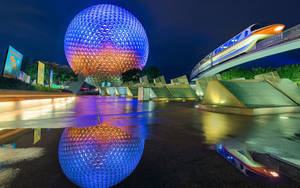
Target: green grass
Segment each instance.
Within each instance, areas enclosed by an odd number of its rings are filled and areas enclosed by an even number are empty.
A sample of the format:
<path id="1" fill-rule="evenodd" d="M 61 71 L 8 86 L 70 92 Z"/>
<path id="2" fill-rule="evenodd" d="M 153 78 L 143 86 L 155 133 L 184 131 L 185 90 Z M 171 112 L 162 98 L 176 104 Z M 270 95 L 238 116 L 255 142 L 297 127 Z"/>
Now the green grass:
<path id="1" fill-rule="evenodd" d="M 34 85 L 34 89 L 37 91 L 54 92 L 58 92 L 60 90 L 53 88 L 45 87 L 36 85 L 35 87 Z"/>
<path id="2" fill-rule="evenodd" d="M 277 71 L 281 79 L 282 78 L 287 78 L 295 82 L 299 85 L 300 83 L 300 65 L 298 64 L 294 64 L 290 65 L 287 65 L 276 68 L 260 68 L 262 67 L 256 68 L 251 69 L 253 70 L 239 69 L 231 69 L 222 73 L 221 75 L 223 80 L 230 80 L 232 79 L 244 77 L 246 79 L 254 79 L 255 75 L 266 73 L 274 71 Z"/>

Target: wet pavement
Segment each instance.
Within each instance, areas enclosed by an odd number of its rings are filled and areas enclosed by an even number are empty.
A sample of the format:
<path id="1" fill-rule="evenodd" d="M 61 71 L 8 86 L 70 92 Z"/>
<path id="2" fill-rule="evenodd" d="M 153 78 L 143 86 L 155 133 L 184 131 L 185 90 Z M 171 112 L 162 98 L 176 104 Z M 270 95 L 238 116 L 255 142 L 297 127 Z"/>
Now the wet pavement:
<path id="1" fill-rule="evenodd" d="M 74 183 L 83 186 L 95 179 L 107 180 L 107 185 L 117 184 L 116 187 L 299 187 L 299 183 L 280 172 L 281 178 L 277 179 L 254 179 L 246 176 L 215 151 L 215 144 L 221 144 L 231 150 L 244 150 L 253 153 L 268 154 L 295 166 L 300 166 L 300 114 L 286 114 L 250 117 L 201 111 L 195 107 L 196 102 L 140 102 L 135 99 L 107 97 L 84 96 L 75 98 L 12 102 L 0 103 L 0 129 L 25 128 L 42 128 L 42 138 L 37 144 L 33 145 L 33 132 L 27 132 L 6 144 L 15 143 L 15 148 L 0 148 L 0 187 L 76 187 Z M 89 165 L 91 160 L 94 168 L 100 169 L 100 174 L 82 163 Z M 92 171 L 93 177 L 79 178 Z"/>

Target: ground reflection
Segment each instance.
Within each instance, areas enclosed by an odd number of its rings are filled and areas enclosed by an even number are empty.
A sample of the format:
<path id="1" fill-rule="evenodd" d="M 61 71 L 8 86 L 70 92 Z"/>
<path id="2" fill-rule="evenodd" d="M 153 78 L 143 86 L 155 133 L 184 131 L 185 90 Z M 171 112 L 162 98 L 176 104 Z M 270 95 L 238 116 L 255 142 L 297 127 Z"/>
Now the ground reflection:
<path id="1" fill-rule="evenodd" d="M 104 123 L 97 126 L 91 127 L 70 127 L 65 129 L 61 137 L 58 152 L 60 165 L 64 173 L 72 182 L 81 187 L 110 187 L 117 184 L 130 175 L 140 161 L 144 148 L 144 137 L 133 136 L 119 127 L 114 127 Z"/>
<path id="2" fill-rule="evenodd" d="M 33 159 L 41 157 L 45 153 L 43 148 L 31 147 L 33 148 L 17 148 L 9 147 L 11 148 L 5 147 L 1 147 L 0 150 L 0 187 L 11 187 L 9 186 L 12 180 L 17 176 L 21 169 L 13 167 L 13 164 L 26 160 L 33 160 Z"/>
<path id="3" fill-rule="evenodd" d="M 69 115 L 72 111 L 76 98 L 74 97 L 69 97 L 65 98 L 45 99 L 30 100 L 18 101 L 4 102 L 0 102 L 0 129 L 11 128 L 17 128 L 21 127 L 25 128 L 42 127 L 48 128 L 52 127 L 52 128 L 61 126 L 62 122 L 61 120 Z"/>
<path id="4" fill-rule="evenodd" d="M 85 97 L 75 104 L 73 117 L 68 126 L 64 131 L 61 137 L 58 152 L 60 165 L 66 176 L 75 184 L 81 187 L 109 187 L 117 184 L 131 174 L 138 164 L 141 158 L 144 148 L 144 142 L 147 136 L 147 123 L 152 118 L 148 118 L 148 110 L 153 110 L 149 107 L 145 108 L 135 100 L 123 98 L 117 100 L 112 98 L 105 98 Z"/>
<path id="5" fill-rule="evenodd" d="M 50 131 L 43 131 L 40 145 L 47 151 L 55 153 L 52 158 L 57 157 L 57 143 L 61 136 L 59 148 L 59 160 L 63 171 L 71 181 L 80 186 L 88 186 L 96 181 L 108 185 L 114 185 L 121 181 L 121 185 L 135 185 L 136 180 L 143 187 L 145 181 L 149 181 L 155 176 L 155 186 L 159 188 L 161 180 L 171 188 L 181 181 L 182 173 L 187 177 L 195 176 L 196 180 L 200 176 L 209 179 L 211 174 L 216 175 L 218 180 L 214 179 L 210 183 L 214 182 L 216 186 L 224 181 L 222 168 L 228 163 L 215 152 L 209 149 L 219 143 L 240 162 L 258 167 L 266 167 L 282 174 L 294 177 L 287 169 L 287 165 L 293 166 L 299 169 L 300 163 L 300 139 L 299 114 L 284 114 L 252 117 L 208 112 L 194 108 L 195 103 L 191 102 L 182 103 L 178 102 L 142 102 L 135 99 L 125 98 L 89 96 L 83 96 L 72 99 L 56 101 L 40 101 L 31 106 L 29 102 L 0 104 L 8 108 L 0 108 L 1 117 L 12 112 L 10 116 L 0 119 L 0 128 L 51 128 Z M 32 135 L 15 139 L 18 147 L 32 147 Z M 28 180 L 22 178 L 31 168 L 26 168 L 22 174 L 15 173 L 6 165 L 6 174 L 16 175 L 17 179 Z M 56 160 L 50 160 L 59 167 L 52 169 L 54 173 L 58 171 L 62 173 Z M 232 179 L 240 178 L 239 173 L 232 172 Z M 135 179 L 126 178 L 132 172 Z M 181 185 L 193 180 L 186 178 Z M 138 165 L 140 160 L 144 161 L 142 167 Z M 249 183 L 244 179 L 240 179 L 245 185 Z M 61 137 L 62 129 L 53 128 L 66 128 Z M 54 147 L 49 146 L 48 142 L 54 143 Z M 48 164 L 44 164 L 46 168 L 52 168 Z M 176 181 L 168 181 L 174 177 L 176 177 Z M 143 149 L 146 139 L 148 144 Z M 299 170 L 293 171 L 299 174 Z M 259 184 L 252 184 L 254 187 Z M 14 185 L 19 185 L 17 181 Z"/>
<path id="6" fill-rule="evenodd" d="M 271 178 L 271 179 L 280 177 L 279 172 L 271 167 L 268 167 L 254 160 L 250 152 L 244 149 L 240 148 L 236 148 L 228 146 L 226 146 L 223 144 L 217 144 L 216 147 L 217 152 L 222 156 L 228 161 L 245 175 L 254 178 Z"/>
<path id="7" fill-rule="evenodd" d="M 250 126 L 247 121 L 236 124 L 244 130 L 244 126 L 248 127 L 246 131 L 238 131 L 235 135 L 233 130 L 229 132 L 236 136 L 224 136 L 225 134 L 221 134 L 220 138 L 213 140 L 219 143 L 218 147 L 222 146 L 222 149 L 228 152 L 218 152 L 226 158 L 226 155 L 234 161 L 234 166 L 242 164 L 244 168 L 248 166 L 250 172 L 263 176 L 267 176 L 263 173 L 266 173 L 272 176 L 275 174 L 276 178 L 278 177 L 276 173 L 271 174 L 269 173 L 277 170 L 289 177 L 296 177 L 300 170 L 300 150 L 298 149 L 300 145 L 300 140 L 297 136 L 300 129 L 298 125 L 300 114 L 281 114 L 283 115 L 261 116 L 252 118 Z M 268 170 L 257 169 L 256 166 L 262 166 Z M 231 122 L 237 123 L 232 117 Z M 246 162 L 242 159 L 246 158 Z M 255 160 L 251 157 L 254 156 Z M 234 125 L 230 126 L 234 128 Z"/>
<path id="8" fill-rule="evenodd" d="M 220 142 L 220 141 L 229 137 L 242 136 L 246 135 L 249 129 L 251 129 L 252 123 L 253 123 L 253 119 L 251 117 L 243 116 L 230 115 L 226 114 L 214 113 L 206 112 L 208 113 L 203 113 L 199 114 L 203 122 L 203 127 L 201 127 L 203 130 L 206 142 L 206 143 L 210 144 L 214 144 Z"/>

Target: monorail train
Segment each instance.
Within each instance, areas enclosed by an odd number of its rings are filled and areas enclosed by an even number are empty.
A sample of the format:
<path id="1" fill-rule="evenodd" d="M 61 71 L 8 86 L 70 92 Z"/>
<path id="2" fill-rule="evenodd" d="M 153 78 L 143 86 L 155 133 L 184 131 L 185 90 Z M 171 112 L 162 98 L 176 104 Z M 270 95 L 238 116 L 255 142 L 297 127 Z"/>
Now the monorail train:
<path id="1" fill-rule="evenodd" d="M 264 27 L 261 27 L 257 24 L 253 24 L 231 39 L 210 53 L 204 58 L 194 67 L 192 71 L 191 78 L 193 78 L 201 72 L 203 72 L 206 70 L 227 60 L 248 52 L 252 49 L 257 42 L 265 39 L 273 35 L 278 34 L 284 29 L 285 25 L 279 24 L 275 24 Z"/>
<path id="2" fill-rule="evenodd" d="M 268 168 L 265 166 L 255 161 L 254 160 L 250 154 L 246 151 L 242 150 L 231 149 L 226 147 L 221 144 L 217 144 L 216 146 L 217 152 L 221 155 L 239 170 L 244 174 L 247 176 L 253 177 L 274 178 L 278 178 L 280 177 L 279 173 L 275 170 Z"/>

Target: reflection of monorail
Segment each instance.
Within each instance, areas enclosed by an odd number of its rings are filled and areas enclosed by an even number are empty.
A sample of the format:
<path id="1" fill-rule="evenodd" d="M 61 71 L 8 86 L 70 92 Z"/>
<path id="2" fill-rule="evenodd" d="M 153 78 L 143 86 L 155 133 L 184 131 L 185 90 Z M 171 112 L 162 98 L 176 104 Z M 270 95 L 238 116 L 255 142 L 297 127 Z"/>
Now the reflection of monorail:
<path id="1" fill-rule="evenodd" d="M 192 71 L 191 78 L 192 79 L 200 73 L 206 70 L 227 60 L 237 56 L 241 54 L 246 53 L 251 50 L 258 41 L 263 40 L 273 35 L 278 34 L 283 30 L 285 26 L 281 24 L 275 24 L 260 28 L 257 24 L 253 24 L 231 39 L 210 53 L 195 66 Z"/>
<path id="2" fill-rule="evenodd" d="M 252 176 L 257 177 L 257 176 L 262 177 L 274 178 L 278 178 L 279 176 L 278 172 L 275 171 L 271 169 L 267 168 L 261 164 L 254 161 L 250 154 L 246 151 L 242 150 L 230 149 L 225 147 L 221 144 L 218 144 L 216 147 L 218 153 L 221 155 L 238 169 L 244 174 L 248 176 Z"/>

